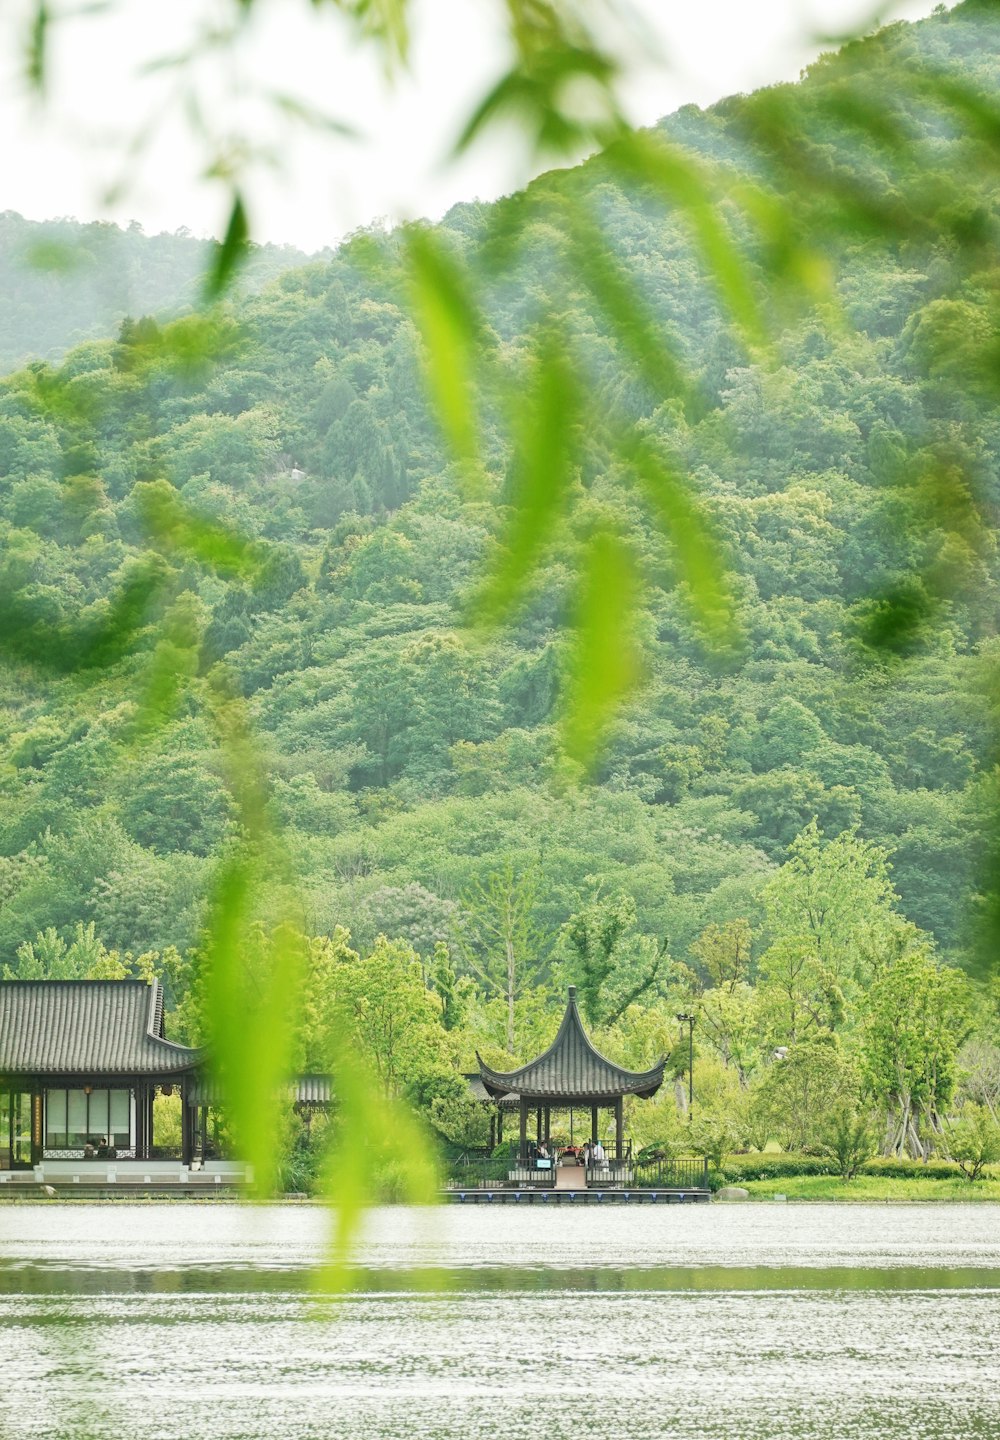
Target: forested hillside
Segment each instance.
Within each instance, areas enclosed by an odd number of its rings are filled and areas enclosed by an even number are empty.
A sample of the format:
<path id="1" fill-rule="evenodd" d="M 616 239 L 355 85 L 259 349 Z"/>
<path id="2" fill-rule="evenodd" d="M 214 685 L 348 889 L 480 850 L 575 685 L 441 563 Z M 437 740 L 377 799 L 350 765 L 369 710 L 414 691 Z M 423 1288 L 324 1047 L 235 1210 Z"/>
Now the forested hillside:
<path id="1" fill-rule="evenodd" d="M 33 222 L 10 210 L 0 213 L 0 370 L 5 371 L 35 359 L 58 360 L 76 343 L 112 334 L 127 315 L 171 317 L 198 303 L 212 244 L 184 232 L 146 236 L 136 222 L 125 230 L 109 222 L 82 223 L 69 219 Z M 255 293 L 282 271 L 305 262 L 308 257 L 288 246 L 256 246 L 241 279 L 244 290 Z"/>
<path id="2" fill-rule="evenodd" d="M 773 364 L 741 349 L 695 259 L 687 228 L 644 188 L 611 183 L 601 160 L 538 180 L 525 199 L 456 208 L 443 229 L 481 267 L 485 308 L 499 352 L 517 352 L 527 316 L 559 310 L 599 392 L 680 455 L 722 535 L 742 618 L 743 650 L 731 664 L 708 662 L 689 621 L 668 547 L 619 470 L 585 447 L 572 509 L 515 624 L 484 636 L 465 620 L 508 504 L 509 458 L 497 442 L 478 493 L 447 460 L 423 393 L 416 332 L 404 312 L 394 236 L 361 236 L 331 258 L 290 271 L 216 321 L 221 357 L 212 367 L 176 365 L 184 333 L 130 320 L 116 337 L 80 345 L 58 365 L 13 373 L 0 387 L 0 498 L 5 585 L 35 606 L 38 644 L 102 613 L 145 561 L 142 514 L 166 491 L 255 541 L 268 556 L 264 584 L 225 583 L 180 551 L 160 557 L 174 577 L 173 644 L 196 676 L 173 720 L 134 749 L 137 706 L 148 684 L 152 639 L 88 681 L 43 679 L 27 662 L 5 673 L 0 861 L 0 963 L 15 973 L 56 973 L 101 951 L 166 952 L 174 999 L 184 999 L 215 857 L 235 838 L 228 789 L 197 677 L 223 658 L 249 699 L 314 936 L 345 928 L 363 952 L 382 934 L 412 945 L 449 995 L 458 972 L 479 1042 L 522 1053 L 549 1028 L 546 1009 L 566 974 L 592 986 L 592 1021 L 612 1023 L 635 988 L 647 998 L 770 983 L 772 1008 L 755 1012 L 743 1081 L 773 1045 L 805 1033 L 780 972 L 790 938 L 826 924 L 807 1008 L 818 1030 L 836 1033 L 867 984 L 921 932 L 949 963 L 967 958 L 978 861 L 991 843 L 998 568 L 993 534 L 973 517 L 997 506 L 1000 433 L 994 402 L 999 271 L 984 244 L 982 273 L 959 274 L 948 227 L 994 223 L 997 200 L 972 174 L 955 184 L 952 134 L 941 128 L 922 223 L 897 243 L 860 224 L 827 242 L 842 314 L 790 313 Z M 594 520 L 610 514 L 642 538 L 645 684 L 613 730 L 593 780 L 582 780 L 554 743 L 572 559 Z M 779 90 L 803 155 L 820 146 L 870 174 L 874 194 L 892 193 L 894 178 L 819 101 L 860 63 L 883 88 L 912 54 L 962 63 L 975 82 L 995 92 L 1000 66 L 995 28 L 968 6 L 819 61 L 800 85 Z M 693 375 L 689 401 L 658 405 L 625 371 L 607 325 L 584 306 L 546 215 L 569 187 L 585 195 Z M 736 97 L 704 113 L 690 106 L 662 123 L 671 136 L 734 167 L 748 166 L 761 97 Z M 673 1030 L 671 1003 L 657 1022 L 610 1043 L 637 1061 Z M 516 258 L 495 254 L 504 207 L 533 206 Z M 497 958 L 508 942 L 518 953 L 517 1021 L 511 1037 Z M 718 1054 L 730 1068 L 749 1021 L 720 1020 Z M 189 658 L 184 615 L 208 617 L 208 643 Z M 904 609 L 911 622 L 876 651 L 869 642 Z"/>

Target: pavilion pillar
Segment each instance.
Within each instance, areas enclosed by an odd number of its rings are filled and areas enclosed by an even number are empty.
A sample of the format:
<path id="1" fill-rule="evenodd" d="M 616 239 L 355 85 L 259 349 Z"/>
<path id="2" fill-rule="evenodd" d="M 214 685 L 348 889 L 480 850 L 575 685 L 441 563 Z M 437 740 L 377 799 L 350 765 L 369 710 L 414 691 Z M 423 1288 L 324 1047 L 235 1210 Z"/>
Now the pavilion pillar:
<path id="1" fill-rule="evenodd" d="M 497 1139 L 497 1145 L 501 1144 L 503 1139 L 503 1110 L 498 1103 L 496 1111 Z"/>
<path id="2" fill-rule="evenodd" d="M 551 1107 L 546 1106 L 544 1111 L 543 1138 L 547 1146 L 550 1140 L 551 1126 Z"/>
<path id="3" fill-rule="evenodd" d="M 497 1144 L 496 1133 L 498 1115 L 495 1109 L 492 1109 L 489 1118 L 489 1146 L 491 1155 Z"/>
<path id="4" fill-rule="evenodd" d="M 623 1109 L 623 1099 L 620 1095 L 615 1102 L 616 1146 L 616 1159 L 620 1160 L 624 1159 L 624 1132 Z"/>
<path id="5" fill-rule="evenodd" d="M 543 1137 L 543 1114 L 542 1107 L 536 1107 L 536 1143 L 540 1144 Z"/>
<path id="6" fill-rule="evenodd" d="M 196 1123 L 196 1112 L 194 1107 L 188 1103 L 188 1098 L 185 1087 L 181 1087 L 182 1127 L 182 1163 L 189 1168 L 194 1158 L 194 1147 Z"/>
<path id="7" fill-rule="evenodd" d="M 522 1095 L 519 1099 L 519 1156 L 522 1164 L 526 1164 L 528 1156 L 527 1135 L 527 1125 L 528 1111 L 526 1099 Z"/>
<path id="8" fill-rule="evenodd" d="M 597 1143 L 599 1134 L 598 1119 L 598 1106 L 591 1106 L 591 1143 L 595 1146 Z"/>
<path id="9" fill-rule="evenodd" d="M 31 1165 L 37 1165 L 42 1161 L 44 1132 L 43 1127 L 43 1097 L 41 1089 L 32 1091 L 31 1100 Z"/>
<path id="10" fill-rule="evenodd" d="M 156 1086 L 147 1082 L 140 1081 L 135 1088 L 136 1106 L 136 1159 L 149 1159 L 153 1141 L 153 1100 Z"/>
<path id="11" fill-rule="evenodd" d="M 135 1089 L 135 1159 L 143 1159 L 148 1158 L 147 1093 L 147 1088 L 144 1082 L 138 1082 Z"/>

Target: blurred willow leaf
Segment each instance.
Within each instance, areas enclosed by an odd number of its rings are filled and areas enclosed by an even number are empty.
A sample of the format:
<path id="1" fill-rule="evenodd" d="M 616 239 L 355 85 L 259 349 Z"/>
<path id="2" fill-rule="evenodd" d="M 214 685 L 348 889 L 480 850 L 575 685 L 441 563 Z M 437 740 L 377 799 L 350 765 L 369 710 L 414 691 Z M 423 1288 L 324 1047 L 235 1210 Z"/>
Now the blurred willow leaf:
<path id="1" fill-rule="evenodd" d="M 223 861 L 212 895 L 204 944 L 209 1050 L 212 1068 L 225 1097 L 239 1149 L 253 1168 L 253 1187 L 258 1195 L 272 1195 L 275 1186 L 282 1101 L 292 1069 L 294 1017 L 305 945 L 298 929 L 289 923 L 255 933 L 252 921 L 255 895 L 265 883 L 266 867 L 262 857 L 244 851 Z"/>
<path id="2" fill-rule="evenodd" d="M 274 1189 L 282 1099 L 293 1068 L 293 1031 L 305 958 L 302 931 L 292 915 L 265 930 L 257 913 L 260 897 L 269 886 L 276 891 L 287 885 L 291 870 L 269 820 L 267 780 L 247 722 L 244 703 L 225 668 L 218 665 L 208 677 L 213 716 L 220 740 L 226 780 L 241 831 L 240 841 L 222 860 L 211 898 L 204 942 L 209 1050 L 213 1069 L 223 1089 L 239 1143 L 254 1171 L 254 1188 L 258 1194 L 270 1194 Z"/>
<path id="3" fill-rule="evenodd" d="M 492 122 L 511 118 L 531 137 L 536 151 L 566 154 L 622 126 L 613 89 L 620 70 L 612 56 L 597 44 L 581 22 L 581 11 L 539 0 L 506 0 L 510 19 L 510 37 L 516 52 L 516 61 L 476 106 L 455 142 L 453 153 L 460 156 Z M 594 114 L 573 113 L 572 96 L 582 88 L 589 89 Z"/>
<path id="4" fill-rule="evenodd" d="M 901 155 L 912 148 L 912 135 L 899 118 L 888 106 L 884 94 L 876 94 L 868 88 L 860 89 L 856 83 L 851 85 L 841 83 L 822 90 L 818 97 L 818 105 L 827 116 L 839 125 L 856 131 L 879 144 L 891 155 Z"/>
<path id="5" fill-rule="evenodd" d="M 920 576 L 907 577 L 856 603 L 853 614 L 851 630 L 863 656 L 868 659 L 904 658 L 915 653 L 925 642 L 931 633 L 938 607 L 934 597 L 929 594 Z"/>
<path id="6" fill-rule="evenodd" d="M 121 658 L 131 646 L 137 634 L 152 617 L 153 607 L 165 590 L 171 574 L 169 568 L 160 556 L 150 553 L 136 563 L 121 585 L 111 604 L 100 618 L 82 628 L 82 633 L 77 636 L 75 658 L 67 646 L 66 668 L 91 669 L 106 668 Z"/>
<path id="7" fill-rule="evenodd" d="M 771 280 L 776 282 L 781 299 L 794 298 L 792 292 L 799 292 L 820 308 L 827 323 L 842 328 L 845 321 L 834 281 L 834 268 L 830 258 L 814 245 L 806 244 L 796 217 L 785 203 L 756 185 L 737 184 L 731 191 L 755 226 L 762 243 L 762 263 Z"/>
<path id="8" fill-rule="evenodd" d="M 706 513 L 679 474 L 648 436 L 637 435 L 621 437 L 620 452 L 630 463 L 671 545 L 677 570 L 687 589 L 695 622 L 708 644 L 718 654 L 731 657 L 740 649 L 741 635 L 734 599 L 727 578 L 727 565 Z"/>
<path id="9" fill-rule="evenodd" d="M 214 250 L 212 261 L 205 278 L 204 297 L 210 303 L 216 300 L 226 291 L 249 252 L 250 234 L 248 219 L 242 197 L 238 191 L 234 195 L 226 230 L 223 240 Z"/>
<path id="10" fill-rule="evenodd" d="M 639 681 L 641 670 L 634 635 L 634 619 L 640 591 L 633 556 L 620 536 L 604 527 L 591 536 L 582 559 L 580 587 L 575 607 L 561 730 L 564 752 L 587 772 L 592 770 L 612 719 Z"/>
<path id="11" fill-rule="evenodd" d="M 583 407 L 576 380 L 568 360 L 565 337 L 556 325 L 549 324 L 537 340 L 532 363 L 534 384 L 524 394 L 520 389 L 512 413 L 513 453 L 509 477 L 508 520 L 498 542 L 498 555 L 474 604 L 475 618 L 490 625 L 499 621 L 521 596 L 563 510 L 572 479 L 576 441 L 574 431 Z"/>
<path id="12" fill-rule="evenodd" d="M 182 317 L 162 327 L 144 320 L 126 340 L 120 338 L 114 353 L 114 363 L 117 370 L 130 373 L 145 381 L 149 379 L 153 370 L 162 369 L 192 383 L 200 382 L 208 368 L 221 362 L 234 360 L 245 340 L 242 326 L 216 309 L 204 314 L 196 313 Z"/>
<path id="13" fill-rule="evenodd" d="M 109 667 L 122 657 L 150 619 L 171 575 L 161 556 L 149 553 L 134 563 L 110 600 L 99 602 L 83 612 L 76 624 L 52 624 L 46 610 L 41 607 L 30 589 L 0 586 L 0 654 L 43 671 L 66 674 Z"/>
<path id="14" fill-rule="evenodd" d="M 607 153 L 613 168 L 646 184 L 674 203 L 690 227 L 710 280 L 714 284 L 732 319 L 748 343 L 764 350 L 768 350 L 769 338 L 748 265 L 718 212 L 717 199 L 700 164 L 661 137 L 649 132 L 634 132 L 617 140 Z"/>
<path id="15" fill-rule="evenodd" d="M 356 127 L 324 112 L 293 95 L 283 92 L 272 92 L 269 98 L 277 109 L 294 120 L 298 120 L 313 129 L 343 138 L 355 140 L 359 138 L 359 132 Z"/>
<path id="16" fill-rule="evenodd" d="M 179 70 L 189 66 L 194 60 L 197 53 L 195 47 L 188 47 L 182 50 L 155 57 L 140 67 L 139 74 L 143 76 L 157 75 L 166 71 Z"/>
<path id="17" fill-rule="evenodd" d="M 468 478 L 478 473 L 479 439 L 475 375 L 485 329 L 469 280 L 461 264 L 433 232 L 422 226 L 409 226 L 404 233 L 404 252 L 413 314 L 425 348 L 425 373 L 438 419 L 450 446 Z"/>
<path id="18" fill-rule="evenodd" d="M 387 68 L 391 69 L 397 63 L 405 63 L 409 55 L 410 38 L 408 18 L 408 0 L 311 0 L 315 9 L 326 3 L 332 3 L 334 7 L 350 16 L 357 24 L 362 35 L 379 41 L 383 46 Z"/>
<path id="19" fill-rule="evenodd" d="M 618 338 L 654 391 L 661 399 L 673 395 L 687 400 L 690 389 L 681 358 L 675 352 L 671 339 L 651 313 L 636 282 L 614 254 L 606 237 L 585 215 L 579 204 L 564 207 L 563 219 L 572 244 L 572 252 L 578 271 L 610 321 Z"/>
<path id="20" fill-rule="evenodd" d="M 28 368 L 32 377 L 30 400 L 36 410 L 50 420 L 57 421 L 71 430 L 92 424 L 100 415 L 101 403 L 97 390 L 84 384 L 74 383 L 75 377 L 66 375 L 64 371 L 54 369 L 46 362 L 33 362 Z"/>
<path id="21" fill-rule="evenodd" d="M 834 204 L 820 216 L 826 232 L 857 236 L 858 229 L 878 237 L 895 234 L 911 236 L 920 228 L 920 217 L 883 178 L 879 185 L 870 171 L 852 169 L 825 144 L 818 144 L 808 134 L 804 134 L 789 86 L 775 86 L 746 97 L 740 112 L 740 126 L 754 154 L 773 168 L 772 183 L 784 196 L 795 195 L 815 212 L 824 200 Z M 856 102 L 852 107 L 856 118 L 863 112 Z M 822 109 L 822 95 L 816 103 Z"/>
<path id="22" fill-rule="evenodd" d="M 531 134 L 536 150 L 566 154 L 595 137 L 595 123 L 567 112 L 560 99 L 571 91 L 572 82 L 591 81 L 598 90 L 608 92 L 615 77 L 615 63 L 597 51 L 566 44 L 559 52 L 537 58 L 529 70 L 517 64 L 481 100 L 455 142 L 454 154 L 459 157 L 493 121 L 509 117 Z"/>
<path id="23" fill-rule="evenodd" d="M 163 620 L 160 634 L 145 676 L 133 729 L 135 737 L 145 737 L 172 719 L 177 712 L 184 686 L 195 678 L 199 669 L 202 629 L 197 611 L 197 598 L 190 592 L 185 592 L 173 602 Z"/>
<path id="24" fill-rule="evenodd" d="M 434 1148 L 415 1116 L 404 1104 L 380 1094 L 376 1079 L 361 1062 L 347 1036 L 332 1037 L 331 1066 L 338 1116 L 336 1149 L 328 1155 L 324 1181 L 324 1194 L 335 1210 L 333 1241 L 328 1262 L 318 1272 L 314 1282 L 319 1291 L 336 1294 L 346 1288 L 349 1277 L 349 1261 L 365 1207 L 378 1201 L 379 1168 L 390 1166 L 404 1196 L 410 1204 L 429 1205 L 436 1202 L 439 1182 Z"/>
<path id="25" fill-rule="evenodd" d="M 33 241 L 24 249 L 24 262 L 29 268 L 59 274 L 66 274 L 80 267 L 82 260 L 80 249 L 76 246 L 66 242 L 43 238 Z"/>
<path id="26" fill-rule="evenodd" d="M 45 0 L 38 0 L 34 8 L 28 29 L 25 58 L 25 73 L 29 86 L 39 94 L 44 92 L 48 74 L 48 42 L 51 13 Z"/>
<path id="27" fill-rule="evenodd" d="M 207 565 L 215 572 L 252 579 L 258 575 L 265 561 L 265 555 L 259 544 L 245 539 L 228 527 L 199 517 L 186 506 L 168 481 L 162 480 L 135 483 L 133 493 L 137 509 L 150 538 L 167 551 L 179 551 Z"/>
<path id="28" fill-rule="evenodd" d="M 985 144 L 987 154 L 992 154 L 994 165 L 1000 165 L 1000 109 L 992 97 L 950 71 L 924 69 L 909 77 L 911 84 L 928 98 L 952 110 L 965 123 L 968 133 Z"/>

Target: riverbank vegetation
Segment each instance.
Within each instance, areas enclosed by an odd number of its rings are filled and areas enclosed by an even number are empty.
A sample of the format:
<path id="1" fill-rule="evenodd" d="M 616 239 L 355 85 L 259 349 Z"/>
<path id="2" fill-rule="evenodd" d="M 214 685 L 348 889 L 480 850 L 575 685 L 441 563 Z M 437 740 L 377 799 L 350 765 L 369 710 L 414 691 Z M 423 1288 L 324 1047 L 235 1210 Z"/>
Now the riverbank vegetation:
<path id="1" fill-rule="evenodd" d="M 751 1200 L 773 1200 L 779 1196 L 790 1202 L 819 1202 L 882 1203 L 1000 1202 L 1000 1176 L 992 1174 L 975 1187 L 965 1184 L 961 1176 L 943 1180 L 902 1179 L 863 1175 L 848 1183 L 837 1177 L 796 1177 L 786 1181 L 770 1180 L 748 1182 L 745 1187 Z"/>
<path id="2" fill-rule="evenodd" d="M 568 982 L 577 983 L 586 1022 L 609 1057 L 638 1069 L 669 1053 L 673 1084 L 628 1117 L 636 1147 L 724 1156 L 769 1143 L 835 1157 L 845 1173 L 877 1153 L 988 1164 L 1000 1101 L 1000 989 L 981 957 L 996 831 L 997 415 L 994 394 L 998 323 L 993 180 L 910 80 L 916 64 L 956 65 L 977 94 L 994 92 L 1000 69 L 995 25 L 983 7 L 966 5 L 819 61 L 802 83 L 669 117 L 663 134 L 724 166 L 734 190 L 778 109 L 806 164 L 834 153 L 856 186 L 923 211 L 908 228 L 866 222 L 832 233 L 821 206 L 799 218 L 836 278 L 830 307 L 783 306 L 767 283 L 774 256 L 748 243 L 744 260 L 767 296 L 778 352 L 749 345 L 704 274 L 686 220 L 597 160 L 537 182 L 523 199 L 456 207 L 436 233 L 479 275 L 491 352 L 514 365 L 542 311 L 560 313 L 560 333 L 602 407 L 666 448 L 694 487 L 728 567 L 724 612 L 740 616 L 728 647 L 703 647 L 707 580 L 680 568 L 651 507 L 581 419 L 564 491 L 525 511 L 525 474 L 486 398 L 484 464 L 472 478 L 445 448 L 425 400 L 401 238 L 374 231 L 205 317 L 126 319 L 114 339 L 87 341 L 56 364 L 34 363 L 0 382 L 0 512 L 5 698 L 0 717 L 0 968 L 11 978 L 160 974 L 175 1038 L 198 1042 L 209 1030 L 208 898 L 238 862 L 251 808 L 271 837 L 281 896 L 264 900 L 239 954 L 245 996 L 284 967 L 305 975 L 294 1016 L 296 1065 L 328 1069 L 332 1034 L 364 1056 L 383 1094 L 408 1104 L 449 1146 L 484 1146 L 489 1125 L 462 1078 L 477 1054 L 509 1069 L 549 1043 Z M 591 772 L 559 736 L 581 657 L 567 637 L 584 552 L 610 533 L 628 534 L 637 565 L 621 570 L 607 550 L 606 588 L 636 598 L 636 647 L 621 665 L 644 682 L 618 716 Z M 558 225 L 569 193 L 586 198 L 691 383 L 666 402 L 634 371 L 619 330 L 592 306 Z M 870 90 L 899 95 L 897 122 L 927 140 L 921 153 L 859 141 L 842 93 L 860 63 Z M 538 568 L 505 630 L 467 624 L 510 600 L 483 585 L 503 552 Z M 251 806 L 218 739 L 237 698 L 260 745 Z M 318 1139 L 288 1117 L 286 1167 L 309 1165 Z M 520 206 L 516 260 L 504 261 L 505 214 Z M 677 1021 L 695 1015 L 693 1078 Z M 274 965 L 292 915 L 298 940 Z"/>

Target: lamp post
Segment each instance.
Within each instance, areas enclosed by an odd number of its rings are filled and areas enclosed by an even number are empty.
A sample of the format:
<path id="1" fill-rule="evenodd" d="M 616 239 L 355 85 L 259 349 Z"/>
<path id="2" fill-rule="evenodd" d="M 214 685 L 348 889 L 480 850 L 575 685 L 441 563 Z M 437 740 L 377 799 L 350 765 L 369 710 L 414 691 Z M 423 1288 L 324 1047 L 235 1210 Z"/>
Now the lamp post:
<path id="1" fill-rule="evenodd" d="M 695 1021 L 695 1015 L 687 1013 L 678 1013 L 676 1018 L 683 1024 L 687 1023 L 689 1032 L 689 1116 L 693 1108 L 693 1028 Z"/>

